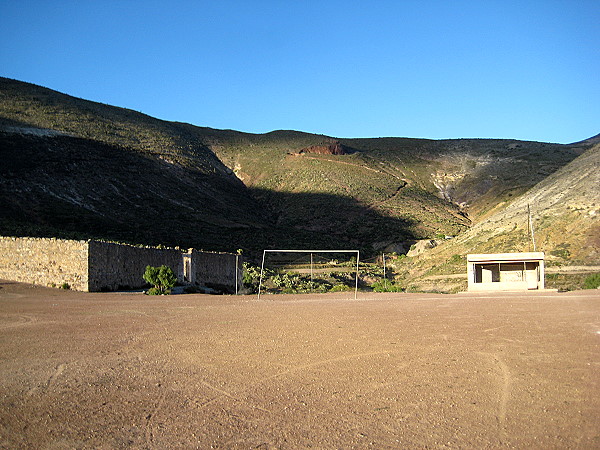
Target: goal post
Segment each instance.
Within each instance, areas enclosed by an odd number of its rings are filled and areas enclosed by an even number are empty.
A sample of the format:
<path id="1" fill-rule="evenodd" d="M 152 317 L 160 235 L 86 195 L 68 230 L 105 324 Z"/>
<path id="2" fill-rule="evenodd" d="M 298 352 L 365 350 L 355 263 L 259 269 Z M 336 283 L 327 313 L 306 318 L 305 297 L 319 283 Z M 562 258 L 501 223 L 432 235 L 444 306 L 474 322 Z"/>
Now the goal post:
<path id="1" fill-rule="evenodd" d="M 258 301 L 260 298 L 265 267 L 265 261 L 267 253 L 292 253 L 297 254 L 301 253 L 306 254 L 310 254 L 310 267 L 311 281 L 312 283 L 313 269 L 313 254 L 324 253 L 328 254 L 341 253 L 351 253 L 356 254 L 356 265 L 355 284 L 354 288 L 355 294 L 354 298 L 357 299 L 359 276 L 359 272 L 360 250 L 274 250 L 268 249 L 270 250 L 264 250 L 262 259 L 258 290 Z"/>

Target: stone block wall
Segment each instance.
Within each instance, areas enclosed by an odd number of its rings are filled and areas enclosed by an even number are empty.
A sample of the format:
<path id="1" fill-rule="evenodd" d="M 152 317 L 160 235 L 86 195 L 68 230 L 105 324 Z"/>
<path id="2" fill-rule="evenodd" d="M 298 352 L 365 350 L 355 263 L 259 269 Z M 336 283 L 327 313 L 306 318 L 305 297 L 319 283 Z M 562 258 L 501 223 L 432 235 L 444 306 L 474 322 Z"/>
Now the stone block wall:
<path id="1" fill-rule="evenodd" d="M 59 287 L 66 282 L 73 290 L 88 291 L 88 242 L 45 238 L 0 237 L 0 279 L 4 279 L 45 286 L 54 286 Z"/>
<path id="2" fill-rule="evenodd" d="M 236 292 L 236 280 L 240 289 L 242 285 L 242 259 L 234 254 L 205 252 L 190 249 L 185 258 L 190 264 L 184 275 L 184 252 L 178 249 L 170 248 L 144 247 L 100 241 L 77 241 L 40 238 L 0 237 L 0 279 L 10 280 L 46 286 L 60 287 L 63 283 L 67 283 L 71 289 L 83 291 L 109 291 L 141 288 L 147 284 L 142 277 L 147 266 L 169 266 L 175 273 L 180 283 L 188 282 L 220 289 L 232 293 Z"/>
<path id="3" fill-rule="evenodd" d="M 177 276 L 179 281 L 183 281 L 183 258 L 181 250 L 170 248 L 141 247 L 98 241 L 89 241 L 89 291 L 96 291 L 142 288 L 147 283 L 142 279 L 146 266 L 158 266 L 165 265 L 170 267 Z"/>
<path id="4" fill-rule="evenodd" d="M 225 290 L 231 293 L 235 293 L 236 289 L 236 270 L 237 276 L 238 289 L 241 289 L 242 283 L 242 258 L 234 254 L 226 253 L 203 252 L 191 249 L 192 269 L 192 281 L 198 284 Z"/>

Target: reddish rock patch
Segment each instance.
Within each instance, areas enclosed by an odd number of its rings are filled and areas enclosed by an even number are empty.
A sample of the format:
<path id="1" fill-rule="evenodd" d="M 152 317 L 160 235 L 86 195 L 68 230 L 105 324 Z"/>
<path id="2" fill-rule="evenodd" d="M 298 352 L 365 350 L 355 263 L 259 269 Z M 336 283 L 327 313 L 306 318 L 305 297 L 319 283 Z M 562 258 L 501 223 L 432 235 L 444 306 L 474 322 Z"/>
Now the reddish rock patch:
<path id="1" fill-rule="evenodd" d="M 300 150 L 300 154 L 306 153 L 310 153 L 332 155 L 344 155 L 349 153 L 343 145 L 338 142 L 335 142 L 330 144 L 314 145 Z"/>

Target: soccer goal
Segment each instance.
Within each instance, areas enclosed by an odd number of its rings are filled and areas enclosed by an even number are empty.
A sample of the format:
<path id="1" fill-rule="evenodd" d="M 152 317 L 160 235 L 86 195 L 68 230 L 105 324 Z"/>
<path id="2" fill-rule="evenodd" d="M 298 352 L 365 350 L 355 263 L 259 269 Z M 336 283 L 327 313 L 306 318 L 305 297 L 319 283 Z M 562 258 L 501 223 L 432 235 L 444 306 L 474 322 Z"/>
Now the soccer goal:
<path id="1" fill-rule="evenodd" d="M 352 281 L 355 300 L 358 292 L 360 250 L 264 250 L 263 254 L 258 291 L 258 300 L 263 290 L 265 278 L 269 277 L 271 285 L 281 287 L 284 292 L 297 292 L 296 288 L 301 285 L 300 292 L 326 292 L 322 289 L 330 289 L 342 288 L 343 290 L 350 289 L 348 276 L 350 271 L 355 273 Z"/>

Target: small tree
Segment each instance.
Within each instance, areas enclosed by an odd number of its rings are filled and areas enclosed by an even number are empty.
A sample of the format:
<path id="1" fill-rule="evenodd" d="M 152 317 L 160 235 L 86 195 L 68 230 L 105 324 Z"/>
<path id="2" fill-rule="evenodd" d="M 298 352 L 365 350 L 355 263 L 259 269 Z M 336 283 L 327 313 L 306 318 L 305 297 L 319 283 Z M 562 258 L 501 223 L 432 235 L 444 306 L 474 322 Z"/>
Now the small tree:
<path id="1" fill-rule="evenodd" d="M 147 293 L 151 295 L 156 295 L 169 294 L 171 289 L 175 284 L 177 280 L 174 273 L 170 267 L 164 265 L 157 267 L 147 266 L 143 277 L 144 280 L 153 286 Z"/>
<path id="2" fill-rule="evenodd" d="M 171 268 L 167 266 L 161 266 L 159 272 L 158 277 L 163 287 L 170 292 L 170 289 L 175 286 L 177 280 L 176 276 Z"/>

